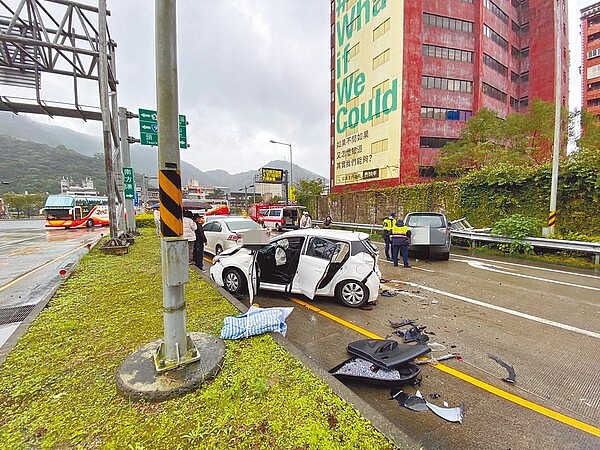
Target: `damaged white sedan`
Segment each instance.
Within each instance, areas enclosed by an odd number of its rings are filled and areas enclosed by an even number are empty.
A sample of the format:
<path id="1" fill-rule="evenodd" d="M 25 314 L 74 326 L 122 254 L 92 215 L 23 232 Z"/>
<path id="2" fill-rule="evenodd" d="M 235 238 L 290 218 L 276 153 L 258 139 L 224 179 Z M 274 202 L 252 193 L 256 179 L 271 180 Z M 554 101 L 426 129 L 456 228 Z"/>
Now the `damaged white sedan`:
<path id="1" fill-rule="evenodd" d="M 267 245 L 247 245 L 225 251 L 214 258 L 210 273 L 211 278 L 218 284 L 234 294 L 241 294 L 249 290 L 249 280 L 254 293 L 259 289 L 306 295 L 310 299 L 319 296 L 335 297 L 347 306 L 355 308 L 363 306 L 368 303 L 374 303 L 378 297 L 381 274 L 378 265 L 378 250 L 370 240 L 368 233 L 323 229 L 302 229 L 285 233 L 272 239 Z"/>

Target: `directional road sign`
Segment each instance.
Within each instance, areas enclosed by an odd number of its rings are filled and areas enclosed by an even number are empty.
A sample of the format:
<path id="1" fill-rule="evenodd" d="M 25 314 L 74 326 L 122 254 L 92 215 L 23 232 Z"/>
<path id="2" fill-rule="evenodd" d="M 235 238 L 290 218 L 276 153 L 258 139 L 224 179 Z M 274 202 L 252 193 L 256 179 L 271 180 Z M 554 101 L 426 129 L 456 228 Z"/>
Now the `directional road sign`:
<path id="1" fill-rule="evenodd" d="M 157 113 L 155 110 L 139 109 L 140 142 L 143 145 L 158 146 L 158 132 Z M 179 148 L 188 148 L 186 127 L 187 123 L 185 115 L 179 115 Z"/>
<path id="2" fill-rule="evenodd" d="M 124 193 L 125 199 L 134 199 L 135 194 L 134 175 L 134 171 L 132 167 L 123 167 L 122 170 L 123 170 L 124 188 Z"/>

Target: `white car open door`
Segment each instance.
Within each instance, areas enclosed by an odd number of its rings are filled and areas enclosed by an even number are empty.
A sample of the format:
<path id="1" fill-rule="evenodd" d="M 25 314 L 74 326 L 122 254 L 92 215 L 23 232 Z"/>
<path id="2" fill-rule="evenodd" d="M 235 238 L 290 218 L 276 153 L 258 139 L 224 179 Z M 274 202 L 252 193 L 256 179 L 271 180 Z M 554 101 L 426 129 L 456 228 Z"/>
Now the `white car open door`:
<path id="1" fill-rule="evenodd" d="M 336 242 L 319 237 L 312 237 L 307 245 L 305 253 L 301 254 L 295 281 L 300 291 L 309 298 L 313 299 L 320 282 L 325 276 L 329 267 L 331 259 L 335 252 L 336 248 Z"/>

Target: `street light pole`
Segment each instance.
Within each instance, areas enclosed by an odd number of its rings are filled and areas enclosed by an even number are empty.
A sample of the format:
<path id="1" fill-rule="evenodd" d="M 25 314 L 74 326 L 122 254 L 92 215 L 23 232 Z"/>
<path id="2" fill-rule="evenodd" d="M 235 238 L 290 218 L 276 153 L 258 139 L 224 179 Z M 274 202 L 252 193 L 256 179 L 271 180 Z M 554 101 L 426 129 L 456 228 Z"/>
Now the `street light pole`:
<path id="1" fill-rule="evenodd" d="M 288 185 L 288 190 L 290 190 L 293 185 L 293 172 L 292 151 L 292 144 L 290 143 L 286 143 L 273 140 L 270 140 L 270 144 L 271 143 L 289 146 L 290 152 L 290 167 Z"/>

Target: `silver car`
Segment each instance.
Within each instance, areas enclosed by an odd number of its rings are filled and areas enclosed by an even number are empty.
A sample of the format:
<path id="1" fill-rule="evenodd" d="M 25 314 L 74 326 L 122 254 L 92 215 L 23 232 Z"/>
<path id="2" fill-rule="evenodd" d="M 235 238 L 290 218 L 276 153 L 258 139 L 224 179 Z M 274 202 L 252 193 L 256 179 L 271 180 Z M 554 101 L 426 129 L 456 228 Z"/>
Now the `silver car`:
<path id="1" fill-rule="evenodd" d="M 403 223 L 411 229 L 411 235 L 409 247 L 409 252 L 417 253 L 418 252 L 426 253 L 429 257 L 437 256 L 444 260 L 449 260 L 451 243 L 451 228 L 449 222 L 444 214 L 435 212 L 411 212 L 406 215 Z"/>
<path id="2" fill-rule="evenodd" d="M 225 250 L 240 246 L 243 242 L 243 238 L 245 233 L 252 230 L 257 230 L 267 238 L 268 231 L 261 228 L 261 226 L 250 218 L 222 216 L 207 216 L 207 221 L 203 226 L 207 241 L 205 248 L 206 251 L 214 255 L 218 255 Z"/>

